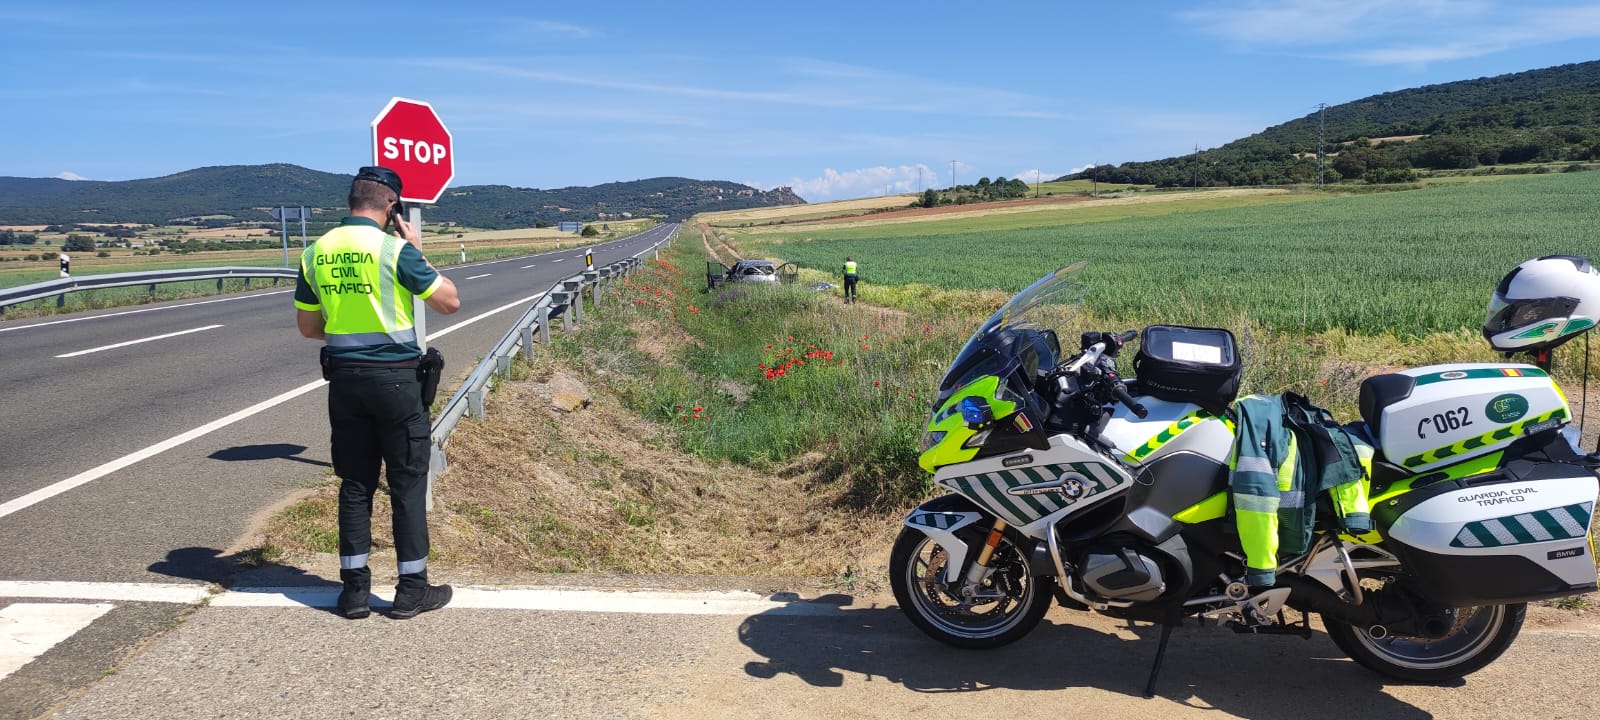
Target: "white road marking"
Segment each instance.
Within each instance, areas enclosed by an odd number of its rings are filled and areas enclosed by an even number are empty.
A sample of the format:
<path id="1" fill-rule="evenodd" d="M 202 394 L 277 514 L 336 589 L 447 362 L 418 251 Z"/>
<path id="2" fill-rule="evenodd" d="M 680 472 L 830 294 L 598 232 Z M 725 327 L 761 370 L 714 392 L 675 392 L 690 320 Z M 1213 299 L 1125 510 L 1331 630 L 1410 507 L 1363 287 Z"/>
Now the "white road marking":
<path id="1" fill-rule="evenodd" d="M 530 264 L 528 265 L 522 266 L 518 269 L 528 269 L 536 266 L 536 264 Z"/>
<path id="2" fill-rule="evenodd" d="M 553 262 L 560 262 L 564 259 L 560 258 L 556 258 L 551 261 Z"/>
<path id="3" fill-rule="evenodd" d="M 0 518 L 4 517 L 158 454 L 321 387 L 327 383 L 324 379 L 312 382 L 186 432 L 35 491 L 0 505 Z"/>
<path id="4" fill-rule="evenodd" d="M 552 588 L 530 588 L 462 587 L 455 589 L 449 607 L 459 609 L 488 609 L 657 614 L 670 615 L 836 615 L 843 612 L 837 604 L 774 600 L 751 592 L 735 591 L 628 591 Z M 336 585 L 304 588 L 241 588 L 219 594 L 208 604 L 213 607 L 334 607 L 340 590 Z M 392 603 L 392 591 L 380 590 L 373 594 L 379 598 Z"/>
<path id="5" fill-rule="evenodd" d="M 796 599 L 778 599 L 746 591 L 711 591 L 605 590 L 573 588 L 472 586 L 455 588 L 450 608 L 701 615 L 838 615 L 846 610 L 837 604 Z M 257 608 L 305 607 L 334 608 L 340 589 L 336 584 L 295 587 L 246 587 L 218 591 L 212 586 L 188 584 L 0 581 L 0 597 L 10 597 L 194 604 L 205 602 L 212 607 Z M 384 604 L 392 604 L 392 588 L 375 588 L 374 596 Z"/>
<path id="6" fill-rule="evenodd" d="M 58 358 L 70 358 L 107 350 L 113 349 L 200 332 L 207 330 L 223 327 L 220 323 L 206 326 L 134 340 L 93 348 L 54 356 Z"/>
<path id="7" fill-rule="evenodd" d="M 547 293 L 542 292 L 535 295 L 506 304 L 484 313 L 427 335 L 428 340 L 443 336 L 458 329 L 487 318 L 503 311 L 525 305 L 542 297 Z"/>
<path id="8" fill-rule="evenodd" d="M 97 479 L 271 408 L 326 385 L 326 381 L 319 379 L 156 444 L 83 472 L 20 497 L 0 504 L 0 518 L 4 517 Z M 428 338 L 437 338 L 506 310 L 527 304 L 541 297 L 546 293 L 538 294 L 507 304 L 441 330 L 430 334 Z"/>
<path id="9" fill-rule="evenodd" d="M 85 604 L 65 604 L 15 603 L 0 610 L 0 680 L 8 676 L 111 610 L 113 606 L 107 603 Z"/>
<path id="10" fill-rule="evenodd" d="M 112 318 L 135 314 L 168 310 L 232 301 L 254 299 L 292 292 L 292 290 L 280 290 L 240 296 L 201 301 L 176 305 L 131 310 L 86 317 L 77 317 L 10 327 L 0 328 L 0 333 L 12 331 L 29 329 L 61 324 Z"/>
<path id="11" fill-rule="evenodd" d="M 464 280 L 470 280 L 482 278 L 491 276 L 493 273 L 486 273 L 482 274 L 476 275 L 464 278 Z"/>
<path id="12" fill-rule="evenodd" d="M 174 603 L 195 604 L 208 598 L 216 592 L 215 586 L 200 584 L 79 582 L 63 581 L 0 581 L 0 597 Z"/>

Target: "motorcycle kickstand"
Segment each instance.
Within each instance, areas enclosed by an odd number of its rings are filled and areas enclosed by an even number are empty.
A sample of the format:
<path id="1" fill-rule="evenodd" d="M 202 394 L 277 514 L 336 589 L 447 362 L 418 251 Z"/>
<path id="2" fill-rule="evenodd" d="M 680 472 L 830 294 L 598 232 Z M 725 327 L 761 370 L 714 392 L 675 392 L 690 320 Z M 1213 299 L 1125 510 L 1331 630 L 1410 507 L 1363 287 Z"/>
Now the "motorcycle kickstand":
<path id="1" fill-rule="evenodd" d="M 1160 670 L 1164 660 L 1164 656 L 1173 630 L 1179 623 L 1179 618 L 1168 618 L 1163 622 L 1157 651 L 1150 673 L 1145 693 L 1146 698 L 1154 698 L 1156 694 L 1155 688 Z"/>

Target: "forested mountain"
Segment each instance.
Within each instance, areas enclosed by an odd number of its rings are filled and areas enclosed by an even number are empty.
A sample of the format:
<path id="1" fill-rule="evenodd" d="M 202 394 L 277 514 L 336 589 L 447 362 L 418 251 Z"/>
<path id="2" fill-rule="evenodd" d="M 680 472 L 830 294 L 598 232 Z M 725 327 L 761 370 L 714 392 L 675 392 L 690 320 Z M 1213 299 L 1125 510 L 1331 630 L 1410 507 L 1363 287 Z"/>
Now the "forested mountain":
<path id="1" fill-rule="evenodd" d="M 1323 113 L 1326 182 L 1363 179 L 1377 182 L 1409 179 L 1415 169 L 1459 169 L 1511 163 L 1600 160 L 1600 60 L 1391 92 L 1327 107 Z M 1303 183 L 1315 181 L 1319 112 L 1308 115 L 1213 149 L 1163 160 L 1106 166 L 1061 178 L 1076 179 L 1097 176 L 1102 181 L 1172 186 L 1243 185 Z M 1405 139 L 1373 145 L 1369 140 L 1396 137 Z"/>
<path id="2" fill-rule="evenodd" d="M 124 181 L 70 181 L 57 179 L 0 177 L 0 224 L 55 224 L 119 222 L 161 224 L 177 219 L 226 214 L 240 221 L 271 221 L 267 208 L 281 205 L 323 208 L 334 214 L 343 211 L 351 176 L 312 170 L 289 164 L 205 167 L 159 178 Z M 697 212 L 804 203 L 787 187 L 764 192 L 738 183 L 674 178 L 653 179 L 546 190 L 487 185 L 449 188 L 437 205 L 429 206 L 423 219 L 430 224 L 448 222 L 479 228 L 512 228 L 570 220 L 587 221 L 656 215 L 679 220 Z"/>

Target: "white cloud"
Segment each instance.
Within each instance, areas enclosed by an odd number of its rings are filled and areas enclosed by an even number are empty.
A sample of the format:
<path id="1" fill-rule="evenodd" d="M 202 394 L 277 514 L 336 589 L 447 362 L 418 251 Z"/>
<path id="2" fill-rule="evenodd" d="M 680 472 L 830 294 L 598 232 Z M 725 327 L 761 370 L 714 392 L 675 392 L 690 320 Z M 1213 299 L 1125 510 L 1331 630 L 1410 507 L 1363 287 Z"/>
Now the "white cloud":
<path id="1" fill-rule="evenodd" d="M 64 171 L 54 176 L 55 178 L 72 181 L 80 181 L 89 179 L 70 171 Z"/>
<path id="2" fill-rule="evenodd" d="M 1064 175 L 1076 172 L 1082 169 L 1080 168 L 1064 172 L 1057 170 L 1047 170 L 1039 168 L 1030 168 L 1011 174 L 1006 177 L 1011 178 L 1020 179 L 1027 183 L 1032 184 L 1036 182 L 1036 177 L 1038 182 L 1048 182 Z"/>
<path id="3" fill-rule="evenodd" d="M 787 183 L 798 195 L 810 201 L 827 200 L 918 192 L 920 188 L 943 187 L 936 173 L 923 164 L 913 165 L 903 165 L 895 167 L 879 166 L 841 172 L 831 168 L 825 169 L 822 175 L 814 178 L 795 178 Z"/>
<path id="4" fill-rule="evenodd" d="M 1560 7 L 1530 3 L 1513 3 L 1502 0 L 1225 0 L 1176 14 L 1184 24 L 1248 48 L 1270 48 L 1345 60 L 1367 65 L 1416 65 L 1482 56 L 1505 50 L 1564 41 L 1600 37 L 1600 8 L 1589 4 Z"/>

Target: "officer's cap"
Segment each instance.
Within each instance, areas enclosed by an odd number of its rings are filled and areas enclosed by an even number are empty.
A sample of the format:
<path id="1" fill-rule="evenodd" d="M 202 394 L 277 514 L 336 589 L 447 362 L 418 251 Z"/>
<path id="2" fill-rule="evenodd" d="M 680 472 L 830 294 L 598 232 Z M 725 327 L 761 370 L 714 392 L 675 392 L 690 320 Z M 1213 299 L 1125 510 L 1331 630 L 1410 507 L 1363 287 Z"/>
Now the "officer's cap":
<path id="1" fill-rule="evenodd" d="M 401 195 L 402 189 L 402 182 L 400 177 L 394 170 L 381 166 L 368 166 L 360 168 L 354 180 L 359 181 L 365 180 L 379 183 L 386 186 L 394 191 L 397 197 Z"/>

